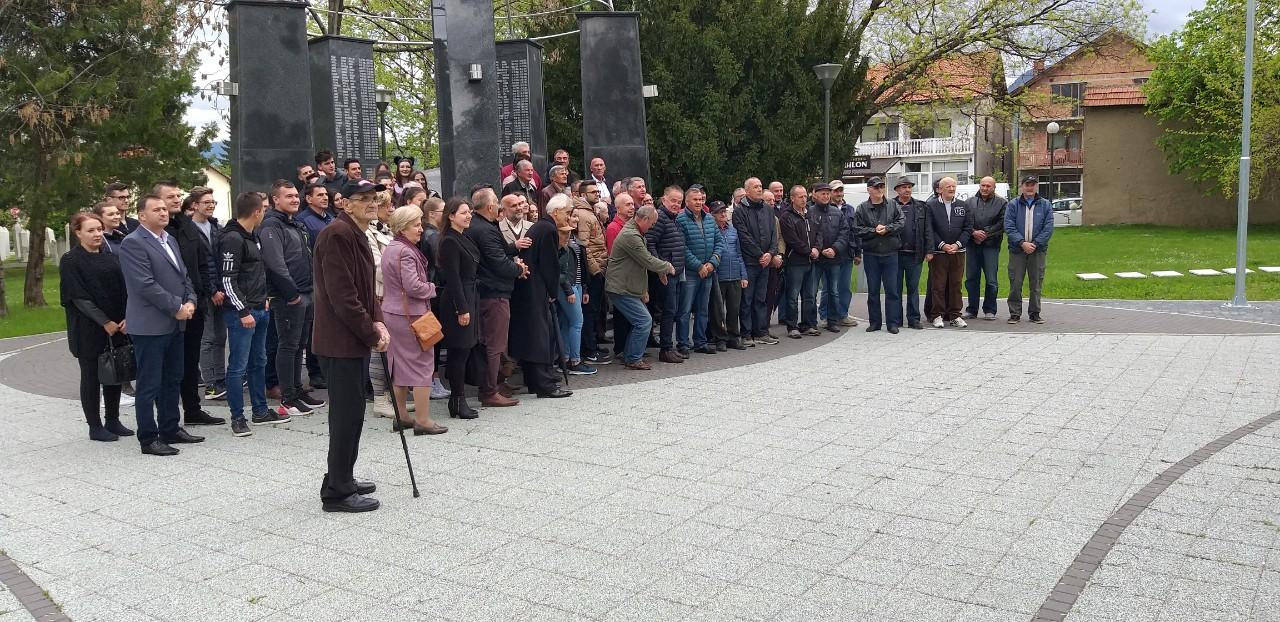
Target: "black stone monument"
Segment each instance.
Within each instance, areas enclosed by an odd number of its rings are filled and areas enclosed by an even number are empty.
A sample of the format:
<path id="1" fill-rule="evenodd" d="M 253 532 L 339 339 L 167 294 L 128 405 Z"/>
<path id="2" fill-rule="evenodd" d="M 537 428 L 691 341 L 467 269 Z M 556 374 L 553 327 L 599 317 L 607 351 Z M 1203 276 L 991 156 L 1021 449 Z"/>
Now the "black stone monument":
<path id="1" fill-rule="evenodd" d="M 498 41 L 496 51 L 496 69 L 495 76 L 498 87 L 498 116 L 500 157 L 503 164 L 510 162 L 512 156 L 511 147 L 516 141 L 528 142 L 536 171 L 545 171 L 548 163 L 545 110 L 543 94 L 542 45 L 529 39 Z"/>
<path id="2" fill-rule="evenodd" d="M 587 167 L 593 157 L 604 157 L 610 179 L 638 176 L 650 179 L 639 33 L 638 12 L 577 12 L 580 34 L 583 125 L 583 168 Z"/>
<path id="3" fill-rule="evenodd" d="M 496 52 L 493 2 L 489 0 L 432 0 L 432 11 L 441 169 L 441 192 L 442 196 L 469 195 L 470 186 L 477 183 L 498 184 L 501 165 L 499 150 L 498 88 L 496 80 Z"/>
<path id="4" fill-rule="evenodd" d="M 309 41 L 311 104 L 310 109 L 314 127 L 314 145 L 319 149 L 332 150 L 340 168 L 345 159 L 356 158 L 360 160 L 365 178 L 371 178 L 381 157 L 379 117 L 375 101 L 375 86 L 373 41 L 337 36 L 324 36 Z"/>
<path id="5" fill-rule="evenodd" d="M 296 165 L 313 161 L 310 75 L 307 71 L 306 2 L 290 0 L 232 0 L 227 5 L 230 55 L 229 80 L 238 85 L 239 95 L 230 98 L 230 160 L 232 164 L 232 196 L 247 191 L 269 191 L 273 180 L 296 178 Z"/>

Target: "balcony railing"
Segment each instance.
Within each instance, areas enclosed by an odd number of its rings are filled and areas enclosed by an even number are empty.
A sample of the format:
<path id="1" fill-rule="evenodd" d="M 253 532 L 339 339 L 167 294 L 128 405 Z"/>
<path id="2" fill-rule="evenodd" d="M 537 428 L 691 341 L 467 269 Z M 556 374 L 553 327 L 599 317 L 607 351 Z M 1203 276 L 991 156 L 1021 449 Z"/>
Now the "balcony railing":
<path id="1" fill-rule="evenodd" d="M 876 157 L 902 157 L 924 155 L 960 154 L 972 152 L 972 142 L 970 137 L 961 135 L 947 138 L 931 138 L 894 141 L 862 142 L 857 145 L 857 155 Z"/>
<path id="2" fill-rule="evenodd" d="M 1058 148 L 1053 155 L 1053 166 L 1079 167 L 1084 165 L 1084 154 L 1083 149 L 1074 149 Z M 1020 151 L 1019 156 L 1020 168 L 1046 168 L 1050 166 L 1050 157 L 1047 151 L 1034 152 L 1030 151 Z"/>

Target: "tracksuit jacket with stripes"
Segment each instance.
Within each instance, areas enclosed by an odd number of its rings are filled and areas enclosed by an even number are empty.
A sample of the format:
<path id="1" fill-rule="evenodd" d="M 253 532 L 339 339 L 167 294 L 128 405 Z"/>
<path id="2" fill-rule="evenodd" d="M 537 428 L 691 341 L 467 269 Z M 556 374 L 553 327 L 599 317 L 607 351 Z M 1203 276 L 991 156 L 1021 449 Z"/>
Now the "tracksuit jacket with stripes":
<path id="1" fill-rule="evenodd" d="M 246 231 L 237 220 L 231 220 L 224 228 L 219 241 L 219 250 L 221 274 L 221 288 L 226 296 L 225 304 L 236 310 L 240 317 L 249 316 L 251 310 L 264 310 L 267 297 L 266 267 L 262 259 L 259 241 L 254 233 Z"/>

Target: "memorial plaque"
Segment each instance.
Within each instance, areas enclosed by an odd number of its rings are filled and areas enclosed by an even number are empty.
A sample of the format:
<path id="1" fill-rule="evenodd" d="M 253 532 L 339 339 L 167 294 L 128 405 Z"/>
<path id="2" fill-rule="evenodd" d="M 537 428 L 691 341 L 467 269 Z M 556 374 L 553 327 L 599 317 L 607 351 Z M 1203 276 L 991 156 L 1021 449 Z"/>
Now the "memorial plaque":
<path id="1" fill-rule="evenodd" d="M 324 36 L 310 41 L 308 45 L 311 80 L 311 109 L 314 122 L 314 143 L 317 149 L 328 149 L 332 151 L 340 168 L 344 159 L 359 158 L 366 178 L 371 178 L 381 155 L 379 116 L 376 106 L 373 49 L 373 41 L 343 37 Z"/>
<path id="2" fill-rule="evenodd" d="M 432 0 L 433 48 L 436 56 L 435 69 L 441 167 L 441 193 L 445 196 L 469 194 L 471 186 L 478 183 L 498 184 L 501 165 L 499 153 L 498 96 L 493 2 L 489 0 Z M 473 64 L 480 71 L 478 79 L 470 77 Z"/>
<path id="3" fill-rule="evenodd" d="M 306 2 L 285 0 L 234 0 L 228 4 L 229 79 L 238 85 L 239 95 L 230 97 L 230 132 L 229 158 L 232 165 L 232 196 L 247 191 L 268 191 L 274 180 L 295 178 L 297 164 L 313 162 L 311 86 L 306 48 Z"/>
<path id="4" fill-rule="evenodd" d="M 500 158 L 505 165 L 512 158 L 511 146 L 516 142 L 522 141 L 530 144 L 535 170 L 544 171 L 548 163 L 545 111 L 542 84 L 542 45 L 530 40 L 513 40 L 497 42 L 495 75 L 498 87 L 498 118 Z"/>
<path id="5" fill-rule="evenodd" d="M 596 157 L 605 158 L 609 177 L 615 179 L 637 175 L 650 180 L 645 109 L 639 39 L 638 13 L 615 11 L 577 12 L 581 53 L 581 84 L 582 92 L 584 164 Z"/>

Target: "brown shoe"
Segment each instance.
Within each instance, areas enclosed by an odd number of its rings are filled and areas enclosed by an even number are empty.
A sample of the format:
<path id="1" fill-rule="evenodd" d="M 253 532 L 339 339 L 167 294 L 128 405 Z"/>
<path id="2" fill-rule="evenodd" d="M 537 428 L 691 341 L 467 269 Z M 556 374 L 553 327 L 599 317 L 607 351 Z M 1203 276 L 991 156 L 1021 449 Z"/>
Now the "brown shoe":
<path id="1" fill-rule="evenodd" d="M 498 393 L 503 396 L 511 399 L 518 390 L 518 388 L 504 382 L 499 384 L 498 389 Z"/>
<path id="2" fill-rule="evenodd" d="M 480 402 L 482 406 L 491 407 L 510 407 L 519 404 L 518 400 L 505 396 L 500 392 L 492 395 L 481 397 Z"/>
<path id="3" fill-rule="evenodd" d="M 436 435 L 448 432 L 448 427 L 435 425 L 429 427 L 413 426 L 413 436 L 426 435 Z"/>
<path id="4" fill-rule="evenodd" d="M 665 363 L 683 363 L 684 359 L 674 350 L 665 350 L 660 353 L 659 360 Z"/>
<path id="5" fill-rule="evenodd" d="M 633 370 L 651 370 L 652 368 L 650 364 L 646 362 L 643 359 L 634 363 L 625 363 L 624 366 L 625 368 Z"/>
<path id="6" fill-rule="evenodd" d="M 274 386 L 266 389 L 266 397 L 269 399 L 277 400 L 281 399 L 282 395 L 281 390 L 279 386 Z"/>

